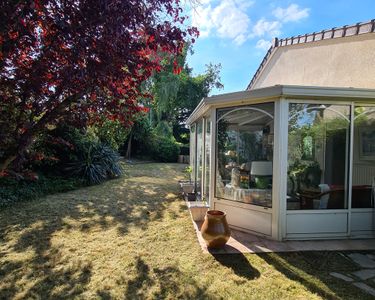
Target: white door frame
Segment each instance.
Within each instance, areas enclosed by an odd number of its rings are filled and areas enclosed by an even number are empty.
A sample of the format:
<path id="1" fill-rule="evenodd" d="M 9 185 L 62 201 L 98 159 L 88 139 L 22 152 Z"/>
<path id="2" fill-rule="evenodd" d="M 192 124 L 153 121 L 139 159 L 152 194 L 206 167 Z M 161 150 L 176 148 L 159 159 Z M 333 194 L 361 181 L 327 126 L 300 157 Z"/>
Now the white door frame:
<path id="1" fill-rule="evenodd" d="M 279 194 L 276 187 L 272 187 L 272 208 L 258 206 L 256 205 L 218 198 L 215 197 L 216 180 L 217 176 L 216 171 L 217 135 L 217 108 L 213 107 L 211 110 L 211 166 L 210 191 L 210 209 L 221 209 L 226 211 L 229 224 L 234 228 L 275 239 L 279 239 L 278 222 L 279 217 L 278 206 L 275 204 Z M 272 100 L 261 100 L 255 103 L 244 103 L 243 107 L 255 104 L 264 103 L 274 103 L 274 130 L 276 130 L 275 121 L 276 115 L 279 108 L 277 108 L 279 100 L 277 98 Z M 273 172 L 278 168 L 273 160 Z M 235 225 L 230 221 L 235 219 L 237 219 Z M 244 214 L 241 217 L 237 215 L 233 216 L 238 213 Z M 274 153 L 277 146 L 274 141 Z M 273 180 L 277 180 L 275 174 L 273 174 Z M 261 223 L 265 226 L 257 226 Z M 248 224 L 244 221 L 248 219 Z M 261 227 L 258 232 L 257 227 Z M 274 132 L 274 137 L 275 139 L 276 133 Z M 226 107 L 230 107 L 233 105 L 229 105 Z"/>

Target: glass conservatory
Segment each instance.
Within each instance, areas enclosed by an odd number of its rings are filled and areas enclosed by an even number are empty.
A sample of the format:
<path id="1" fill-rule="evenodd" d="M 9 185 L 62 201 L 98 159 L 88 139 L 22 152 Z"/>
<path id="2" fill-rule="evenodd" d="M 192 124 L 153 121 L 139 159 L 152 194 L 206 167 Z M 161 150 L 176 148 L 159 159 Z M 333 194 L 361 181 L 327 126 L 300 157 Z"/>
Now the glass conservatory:
<path id="1" fill-rule="evenodd" d="M 204 98 L 187 121 L 191 130 L 190 154 L 196 193 L 199 199 L 206 199 L 211 209 L 225 210 L 230 227 L 268 237 L 276 240 L 373 237 L 375 230 L 374 192 L 375 188 L 375 90 L 362 89 L 289 86 L 276 86 Z"/>

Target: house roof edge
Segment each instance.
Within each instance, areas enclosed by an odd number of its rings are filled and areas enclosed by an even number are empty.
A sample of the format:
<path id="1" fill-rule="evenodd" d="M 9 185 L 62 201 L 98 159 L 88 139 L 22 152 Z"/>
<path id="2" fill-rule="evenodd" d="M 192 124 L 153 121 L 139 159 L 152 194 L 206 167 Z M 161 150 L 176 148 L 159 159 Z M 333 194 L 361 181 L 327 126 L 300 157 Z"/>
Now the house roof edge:
<path id="1" fill-rule="evenodd" d="M 246 90 L 250 90 L 252 88 L 272 56 L 277 49 L 281 47 L 299 44 L 311 43 L 329 39 L 333 39 L 353 36 L 365 34 L 370 33 L 375 33 L 375 19 L 365 22 L 361 22 L 351 25 L 347 25 L 340 27 L 336 27 L 329 29 L 322 30 L 317 32 L 280 39 L 278 38 L 274 38 L 271 46 L 268 50 L 258 68 L 252 78 L 250 82 L 247 86 Z"/>

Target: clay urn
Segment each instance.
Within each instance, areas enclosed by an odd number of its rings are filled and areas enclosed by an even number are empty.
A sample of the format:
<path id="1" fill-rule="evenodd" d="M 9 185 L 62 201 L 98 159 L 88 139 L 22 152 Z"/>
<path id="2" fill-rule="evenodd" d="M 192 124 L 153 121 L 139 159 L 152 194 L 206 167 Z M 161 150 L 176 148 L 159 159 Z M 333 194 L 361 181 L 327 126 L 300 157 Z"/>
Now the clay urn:
<path id="1" fill-rule="evenodd" d="M 226 244 L 230 237 L 230 230 L 226 219 L 226 215 L 223 211 L 215 210 L 208 210 L 201 228 L 201 232 L 202 236 L 205 241 L 208 248 L 218 248 L 222 247 Z"/>

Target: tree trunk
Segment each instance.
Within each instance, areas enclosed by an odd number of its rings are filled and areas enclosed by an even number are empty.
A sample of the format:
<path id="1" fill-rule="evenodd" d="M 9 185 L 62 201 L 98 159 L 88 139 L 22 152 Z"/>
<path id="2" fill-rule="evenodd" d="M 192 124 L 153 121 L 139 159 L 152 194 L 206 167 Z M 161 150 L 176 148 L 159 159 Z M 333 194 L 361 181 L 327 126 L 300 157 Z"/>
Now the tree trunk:
<path id="1" fill-rule="evenodd" d="M 133 132 L 131 132 L 129 137 L 128 146 L 127 144 L 127 149 L 125 157 L 126 159 L 130 159 L 131 157 L 131 150 L 132 138 Z"/>
<path id="2" fill-rule="evenodd" d="M 22 135 L 19 141 L 19 144 L 17 148 L 16 155 L 15 159 L 12 162 L 12 167 L 16 170 L 14 171 L 20 172 L 22 168 L 22 166 L 25 161 L 25 153 L 28 148 L 32 143 L 32 139 L 35 133 L 39 132 L 40 130 L 38 131 L 31 131 L 27 134 Z"/>

